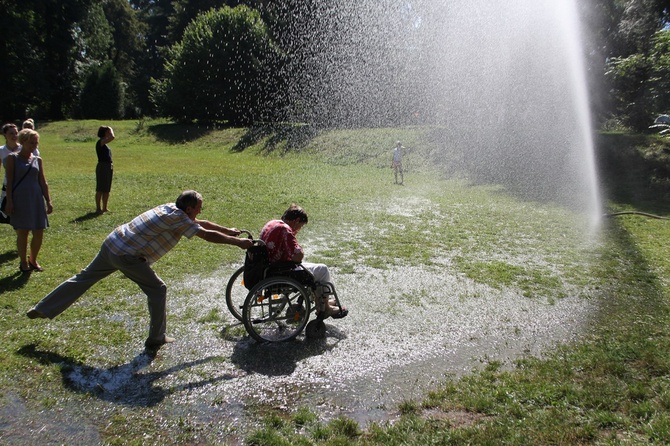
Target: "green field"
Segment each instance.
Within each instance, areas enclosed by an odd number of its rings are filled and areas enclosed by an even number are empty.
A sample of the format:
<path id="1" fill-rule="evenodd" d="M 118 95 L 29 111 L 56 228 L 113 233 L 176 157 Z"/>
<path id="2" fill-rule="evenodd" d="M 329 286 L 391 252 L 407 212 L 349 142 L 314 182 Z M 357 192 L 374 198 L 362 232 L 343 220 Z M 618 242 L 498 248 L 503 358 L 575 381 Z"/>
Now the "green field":
<path id="1" fill-rule="evenodd" d="M 388 409 L 403 414 L 394 424 L 378 423 L 363 428 L 345 417 L 323 422 L 318 413 L 302 408 L 287 410 L 260 409 L 265 426 L 243 434 L 248 444 L 666 444 L 670 442 L 669 262 L 666 248 L 670 233 L 668 221 L 632 215 L 606 219 L 597 237 L 588 232 L 588 220 L 557 205 L 526 201 L 495 184 L 471 184 L 466 174 L 448 169 L 449 160 L 459 158 L 457 153 L 441 153 L 437 162 L 438 149 L 425 142 L 426 128 L 343 130 L 315 134 L 299 128 L 251 129 L 205 129 L 159 121 L 111 123 L 117 136 L 112 146 L 115 174 L 108 215 L 94 216 L 95 134 L 100 121 L 71 121 L 40 126 L 40 146 L 54 207 L 39 260 L 46 272 L 20 275 L 13 231 L 7 226 L 0 228 L 0 326 L 4 335 L 0 348 L 0 443 L 9 444 L 69 443 L 66 430 L 53 435 L 41 430 L 60 419 L 86 420 L 87 436 L 77 431 L 72 438 L 98 438 L 101 444 L 226 444 L 234 438 L 178 412 L 166 415 L 159 405 L 119 405 L 88 392 L 73 392 L 64 381 L 66 364 L 119 364 L 132 358 L 146 336 L 147 311 L 138 287 L 116 274 L 95 286 L 75 305 L 52 323 L 28 320 L 24 313 L 51 289 L 86 265 L 95 255 L 104 237 L 117 225 L 158 204 L 173 201 L 183 189 L 196 189 L 204 195 L 203 218 L 256 233 L 269 218 L 277 218 L 292 201 L 306 207 L 311 218 L 300 237 L 317 245 L 310 259 L 336 267 L 342 280 L 354 280 L 357 267 L 379 268 L 447 265 L 449 272 L 496 289 L 511 289 L 526 298 L 554 303 L 569 294 L 597 302 L 601 310 L 581 342 L 556 348 L 542 358 L 527 357 L 509 365 L 492 361 L 465 378 L 449 380 L 428 395 Z M 656 139 L 603 135 L 600 148 L 607 205 L 611 211 L 634 210 L 665 215 L 665 145 Z M 239 248 L 209 244 L 195 239 L 182 242 L 154 267 L 169 286 L 193 277 L 205 279 L 234 267 L 243 256 Z M 195 316 L 199 324 L 212 324 L 212 338 L 229 316 L 205 307 L 168 315 L 169 326 L 186 328 Z M 398 138 L 414 149 L 407 157 L 406 186 L 394 186 L 389 153 Z M 177 385 L 170 392 L 189 393 Z"/>

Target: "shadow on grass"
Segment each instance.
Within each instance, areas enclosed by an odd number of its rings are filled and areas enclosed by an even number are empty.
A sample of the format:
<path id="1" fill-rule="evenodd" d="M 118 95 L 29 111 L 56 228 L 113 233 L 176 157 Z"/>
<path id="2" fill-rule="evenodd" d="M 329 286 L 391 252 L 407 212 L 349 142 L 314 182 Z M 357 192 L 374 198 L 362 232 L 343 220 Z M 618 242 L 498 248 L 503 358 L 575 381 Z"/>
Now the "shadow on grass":
<path id="1" fill-rule="evenodd" d="M 213 129 L 204 126 L 183 124 L 157 124 L 148 126 L 147 132 L 156 137 L 159 141 L 171 144 L 180 144 L 196 140 L 211 132 Z"/>
<path id="2" fill-rule="evenodd" d="M 155 352 L 147 350 L 140 353 L 127 364 L 105 368 L 92 367 L 72 358 L 55 353 L 41 350 L 34 344 L 29 344 L 20 348 L 17 353 L 25 357 L 37 360 L 41 365 L 57 365 L 60 370 L 64 387 L 73 391 L 96 397 L 101 400 L 129 406 L 150 407 L 157 405 L 168 395 L 173 394 L 175 389 L 156 386 L 154 382 L 182 370 L 218 359 L 210 357 L 188 362 L 160 371 L 141 374 L 141 370 L 150 365 L 155 357 Z M 186 388 L 191 389 L 207 386 L 219 381 L 234 379 L 232 375 L 225 374 L 210 379 L 179 385 L 179 388 Z"/>
<path id="3" fill-rule="evenodd" d="M 0 289 L 3 293 L 20 289 L 24 287 L 30 277 L 30 273 L 22 273 L 18 268 L 18 261 L 16 267 L 16 272 L 10 275 L 0 279 Z M 18 254 L 14 251 L 7 251 L 7 252 L 0 254 L 0 264 L 9 263 L 14 262 L 18 260 Z"/>
<path id="4" fill-rule="evenodd" d="M 231 150 L 235 152 L 240 152 L 267 139 L 263 146 L 263 151 L 271 152 L 282 146 L 286 152 L 293 150 L 299 150 L 306 146 L 309 142 L 318 132 L 314 127 L 306 124 L 282 123 L 260 123 L 249 128 Z M 171 144 L 179 144 L 194 141 L 216 130 L 229 128 L 225 125 L 218 125 L 207 126 L 192 124 L 181 124 L 169 123 L 152 125 L 147 128 L 148 133 L 156 137 L 159 141 Z"/>
<path id="5" fill-rule="evenodd" d="M 18 254 L 17 252 L 12 250 L 13 251 L 7 251 L 1 254 L 0 255 L 0 264 L 3 264 L 9 262 L 14 261 L 18 259 Z"/>
<path id="6" fill-rule="evenodd" d="M 272 124 L 266 124 L 250 127 L 238 142 L 231 150 L 234 152 L 240 152 L 259 143 L 265 139 L 266 140 L 263 146 L 263 151 L 268 153 L 281 148 L 285 153 L 291 151 L 299 151 L 308 145 L 308 143 L 319 133 L 313 126 L 302 124 L 290 124 L 274 123 Z"/>
<path id="7" fill-rule="evenodd" d="M 97 218 L 103 215 L 93 211 L 76 218 L 69 223 L 79 223 Z"/>
<path id="8" fill-rule="evenodd" d="M 346 334 L 333 325 L 326 324 L 326 337 L 319 339 L 312 339 L 306 338 L 289 342 L 271 343 L 258 343 L 248 338 L 237 341 L 230 359 L 233 364 L 248 373 L 256 373 L 266 376 L 287 376 L 293 373 L 298 362 L 309 357 L 320 355 L 335 348 L 340 341 L 346 338 Z"/>
<path id="9" fill-rule="evenodd" d="M 17 290 L 23 288 L 29 280 L 31 273 L 24 273 L 18 270 L 18 267 L 16 273 L 6 277 L 0 279 L 0 290 L 7 291 L 7 292 Z"/>

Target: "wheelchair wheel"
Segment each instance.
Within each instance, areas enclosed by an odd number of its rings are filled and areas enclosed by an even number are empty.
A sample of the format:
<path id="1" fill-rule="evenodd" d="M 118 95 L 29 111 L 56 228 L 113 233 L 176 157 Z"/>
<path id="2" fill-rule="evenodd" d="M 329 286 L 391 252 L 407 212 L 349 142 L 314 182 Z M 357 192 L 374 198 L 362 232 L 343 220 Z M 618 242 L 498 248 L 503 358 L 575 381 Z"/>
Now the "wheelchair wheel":
<path id="1" fill-rule="evenodd" d="M 226 303 L 228 308 L 231 313 L 237 320 L 242 321 L 242 314 L 245 301 L 249 291 L 244 284 L 243 277 L 244 267 L 242 266 L 232 275 L 228 282 L 226 289 Z"/>
<path id="2" fill-rule="evenodd" d="M 260 342 L 278 342 L 291 340 L 298 336 L 305 327 L 309 318 L 311 303 L 307 292 L 299 282 L 285 277 L 273 277 L 262 281 L 252 288 L 246 299 L 243 310 L 243 322 L 248 333 L 256 340 Z"/>

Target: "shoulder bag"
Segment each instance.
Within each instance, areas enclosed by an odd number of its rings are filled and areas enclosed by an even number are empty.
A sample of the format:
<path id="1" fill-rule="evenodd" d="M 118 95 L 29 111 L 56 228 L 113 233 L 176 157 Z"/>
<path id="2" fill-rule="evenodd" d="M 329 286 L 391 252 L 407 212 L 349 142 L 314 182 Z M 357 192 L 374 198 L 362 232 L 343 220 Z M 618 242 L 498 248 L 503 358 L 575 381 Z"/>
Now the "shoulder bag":
<path id="1" fill-rule="evenodd" d="M 2 187 L 2 198 L 0 204 L 0 224 L 10 224 L 10 216 L 5 213 L 6 203 L 6 187 L 4 184 Z M 20 184 L 30 171 L 32 168 L 32 162 L 31 165 L 26 172 L 21 178 L 14 186 L 14 189 L 20 185 Z M 16 163 L 13 170 L 16 171 Z"/>

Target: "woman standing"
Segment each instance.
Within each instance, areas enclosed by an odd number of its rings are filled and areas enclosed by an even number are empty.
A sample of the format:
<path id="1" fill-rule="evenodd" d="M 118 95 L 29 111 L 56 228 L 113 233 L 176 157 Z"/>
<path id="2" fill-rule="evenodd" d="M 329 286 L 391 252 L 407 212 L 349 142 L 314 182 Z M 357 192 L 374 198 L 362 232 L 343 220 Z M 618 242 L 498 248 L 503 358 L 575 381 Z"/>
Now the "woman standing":
<path id="1" fill-rule="evenodd" d="M 111 188 L 113 173 L 112 155 L 111 150 L 107 144 L 114 140 L 115 136 L 112 128 L 108 126 L 101 126 L 98 131 L 98 137 L 100 138 L 96 144 L 96 151 L 98 162 L 96 169 L 96 213 L 100 214 L 108 212 L 107 205 Z"/>
<path id="2" fill-rule="evenodd" d="M 5 165 L 7 184 L 7 198 L 6 211 L 11 217 L 10 223 L 16 231 L 17 237 L 17 247 L 20 263 L 19 267 L 22 272 L 44 271 L 37 261 L 38 254 L 42 244 L 44 229 L 49 226 L 47 215 L 53 212 L 48 185 L 44 174 L 43 161 L 39 156 L 35 156 L 33 152 L 39 144 L 39 135 L 35 130 L 25 129 L 18 133 L 18 141 L 21 145 L 21 151 L 10 155 L 5 160 Z M 30 255 L 28 255 L 28 236 L 32 231 L 32 239 L 30 243 Z"/>

